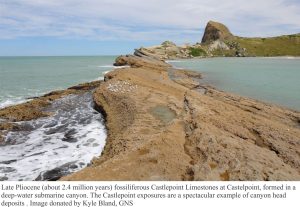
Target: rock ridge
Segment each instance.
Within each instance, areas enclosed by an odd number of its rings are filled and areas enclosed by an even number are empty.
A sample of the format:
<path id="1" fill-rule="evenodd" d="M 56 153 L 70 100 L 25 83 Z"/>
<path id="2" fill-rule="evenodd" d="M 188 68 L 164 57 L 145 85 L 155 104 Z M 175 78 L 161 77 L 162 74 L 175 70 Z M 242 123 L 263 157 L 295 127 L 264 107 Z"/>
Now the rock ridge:
<path id="1" fill-rule="evenodd" d="M 299 112 L 290 110 L 217 90 L 202 83 L 200 74 L 185 70 L 176 70 L 164 62 L 153 59 L 128 55 L 119 57 L 116 61 L 116 65 L 127 65 L 131 67 L 115 70 L 106 74 L 105 81 L 94 93 L 94 99 L 97 105 L 105 110 L 107 114 L 107 124 L 108 134 L 107 143 L 101 157 L 94 160 L 91 166 L 71 175 L 65 177 L 61 180 L 224 180 L 300 180 L 300 137 Z M 120 85 L 124 88 L 112 91 L 111 89 L 111 85 Z"/>

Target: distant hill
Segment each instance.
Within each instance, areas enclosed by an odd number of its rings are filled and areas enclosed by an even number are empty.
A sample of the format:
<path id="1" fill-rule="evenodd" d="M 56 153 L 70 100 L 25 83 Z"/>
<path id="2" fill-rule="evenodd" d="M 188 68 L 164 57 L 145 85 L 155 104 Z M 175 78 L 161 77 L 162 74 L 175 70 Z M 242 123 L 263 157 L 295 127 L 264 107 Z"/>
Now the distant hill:
<path id="1" fill-rule="evenodd" d="M 202 40 L 202 44 L 207 45 L 211 44 L 216 41 L 223 41 L 229 48 L 229 50 L 220 51 L 216 50 L 215 53 L 217 56 L 222 54 L 230 56 L 238 55 L 247 56 L 300 56 L 300 34 L 287 35 L 275 37 L 263 38 L 250 38 L 234 36 L 225 25 L 217 22 L 209 21 L 206 27 Z"/>
<path id="2" fill-rule="evenodd" d="M 255 56 L 300 56 L 300 33 L 296 34 L 279 36 L 277 37 L 263 37 L 251 38 L 235 36 L 230 31 L 224 24 L 218 22 L 210 21 L 207 24 L 201 43 L 197 43 L 193 45 L 186 45 L 178 46 L 170 41 L 166 41 L 160 45 L 146 48 L 136 49 L 135 54 L 140 56 L 143 55 L 150 56 L 161 59 L 174 59 L 183 58 L 204 57 L 225 56 L 232 57 L 236 56 L 240 57 Z"/>
<path id="3" fill-rule="evenodd" d="M 277 37 L 265 38 L 247 38 L 238 37 L 234 40 L 239 43 L 242 48 L 246 48 L 246 50 L 249 56 L 300 56 L 300 34 L 296 34 L 292 35 L 286 35 Z"/>

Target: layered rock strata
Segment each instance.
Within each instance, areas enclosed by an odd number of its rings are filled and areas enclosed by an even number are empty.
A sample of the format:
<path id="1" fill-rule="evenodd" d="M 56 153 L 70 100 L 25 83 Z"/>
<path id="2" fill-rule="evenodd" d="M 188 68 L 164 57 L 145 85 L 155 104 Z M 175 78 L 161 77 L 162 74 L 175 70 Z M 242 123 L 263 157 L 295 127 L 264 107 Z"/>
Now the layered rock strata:
<path id="1" fill-rule="evenodd" d="M 118 69 L 106 74 L 104 83 L 99 86 L 94 93 L 94 100 L 97 106 L 106 112 L 108 136 L 106 145 L 101 157 L 94 159 L 92 165 L 74 174 L 65 177 L 61 180 L 225 180 L 300 180 L 300 113 L 269 104 L 227 93 L 201 83 L 201 74 L 185 70 L 174 70 L 170 65 L 158 60 L 134 56 L 121 56 L 116 60 L 116 65 L 129 65 L 129 68 Z"/>

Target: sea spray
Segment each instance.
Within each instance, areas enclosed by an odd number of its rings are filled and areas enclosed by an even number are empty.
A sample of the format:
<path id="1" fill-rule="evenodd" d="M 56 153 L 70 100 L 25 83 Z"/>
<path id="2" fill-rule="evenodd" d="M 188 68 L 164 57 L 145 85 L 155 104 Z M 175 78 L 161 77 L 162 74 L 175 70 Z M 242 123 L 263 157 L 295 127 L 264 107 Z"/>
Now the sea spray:
<path id="1" fill-rule="evenodd" d="M 87 166 L 94 157 L 100 155 L 105 143 L 106 133 L 103 119 L 101 114 L 94 110 L 91 91 L 80 95 L 70 95 L 55 101 L 43 111 L 53 114 L 52 116 L 30 121 L 15 123 L 25 130 L 9 132 L 5 137 L 7 144 L 1 147 L 0 156 L 0 178 L 4 180 L 56 180 L 63 176 L 81 169 Z"/>

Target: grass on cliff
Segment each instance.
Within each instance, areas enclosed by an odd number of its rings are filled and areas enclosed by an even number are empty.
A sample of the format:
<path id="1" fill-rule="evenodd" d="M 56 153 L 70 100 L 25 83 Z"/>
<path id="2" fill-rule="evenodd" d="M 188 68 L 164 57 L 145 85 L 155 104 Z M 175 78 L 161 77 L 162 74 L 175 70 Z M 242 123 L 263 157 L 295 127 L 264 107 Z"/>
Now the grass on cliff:
<path id="1" fill-rule="evenodd" d="M 201 48 L 196 48 L 193 47 L 189 48 L 189 54 L 194 57 L 204 56 L 208 56 L 207 55 L 206 51 Z"/>
<path id="2" fill-rule="evenodd" d="M 234 50 L 227 50 L 217 49 L 213 51 L 210 53 L 214 56 L 219 57 L 235 57 L 236 55 L 236 51 Z"/>
<path id="3" fill-rule="evenodd" d="M 237 37 L 235 41 L 238 42 L 241 48 L 246 48 L 249 56 L 289 56 L 287 55 L 294 56 L 300 56 L 300 34 L 297 34 L 293 35 L 286 35 L 277 37 L 267 38 L 245 38 Z"/>

